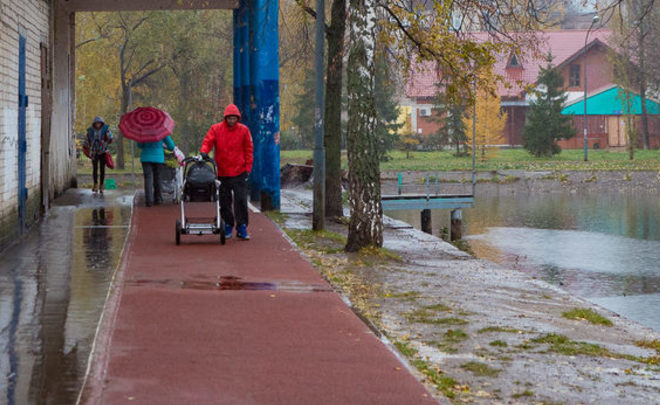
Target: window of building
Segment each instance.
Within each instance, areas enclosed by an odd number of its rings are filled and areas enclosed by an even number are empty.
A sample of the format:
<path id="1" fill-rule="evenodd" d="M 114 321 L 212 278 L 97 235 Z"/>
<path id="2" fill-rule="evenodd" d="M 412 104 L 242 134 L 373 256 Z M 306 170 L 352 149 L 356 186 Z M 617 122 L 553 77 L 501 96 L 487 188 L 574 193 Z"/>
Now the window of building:
<path id="1" fill-rule="evenodd" d="M 579 87 L 580 85 L 580 71 L 581 73 L 580 65 L 576 64 L 572 65 L 570 65 L 569 82 L 569 87 Z"/>
<path id="2" fill-rule="evenodd" d="M 508 67 L 520 67 L 520 64 L 517 57 L 514 52 L 514 54 L 512 54 L 509 60 Z"/>

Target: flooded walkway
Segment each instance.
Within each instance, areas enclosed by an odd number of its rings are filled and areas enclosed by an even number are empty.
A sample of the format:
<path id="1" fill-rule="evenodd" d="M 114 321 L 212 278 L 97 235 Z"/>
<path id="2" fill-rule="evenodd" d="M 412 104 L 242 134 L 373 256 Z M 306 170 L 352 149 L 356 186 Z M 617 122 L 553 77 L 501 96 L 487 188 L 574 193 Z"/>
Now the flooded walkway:
<path id="1" fill-rule="evenodd" d="M 111 279 L 117 266 L 128 229 L 131 215 L 132 195 L 118 192 L 107 192 L 104 198 L 94 196 L 87 190 L 69 190 L 55 202 L 48 217 L 23 240 L 0 254 L 0 404 L 16 405 L 45 404 L 74 404 L 87 367 L 90 350 Z"/>

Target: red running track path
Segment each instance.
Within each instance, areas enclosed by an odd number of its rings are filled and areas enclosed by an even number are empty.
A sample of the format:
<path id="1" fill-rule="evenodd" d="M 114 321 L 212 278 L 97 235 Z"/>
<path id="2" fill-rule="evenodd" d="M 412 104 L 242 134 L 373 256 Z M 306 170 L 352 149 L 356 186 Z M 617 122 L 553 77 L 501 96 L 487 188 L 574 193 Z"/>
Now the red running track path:
<path id="1" fill-rule="evenodd" d="M 252 241 L 228 240 L 225 246 L 220 245 L 218 237 L 183 236 L 180 247 L 174 244 L 174 222 L 179 212 L 178 206 L 166 205 L 147 208 L 137 205 L 118 280 L 120 285 L 107 307 L 105 332 L 101 328 L 92 365 L 92 378 L 86 382 L 81 403 L 103 404 L 415 404 L 436 403 L 423 386 L 398 360 L 287 241 L 276 226 L 264 214 L 250 213 Z"/>

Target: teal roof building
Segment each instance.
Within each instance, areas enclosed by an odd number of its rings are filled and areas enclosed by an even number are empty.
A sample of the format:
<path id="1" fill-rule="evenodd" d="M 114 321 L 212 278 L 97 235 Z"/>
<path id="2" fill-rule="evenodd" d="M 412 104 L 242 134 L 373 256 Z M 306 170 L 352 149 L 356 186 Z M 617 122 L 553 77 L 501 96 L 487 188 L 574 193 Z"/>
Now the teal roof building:
<path id="1" fill-rule="evenodd" d="M 605 89 L 598 90 L 587 97 L 587 115 L 624 115 L 624 111 L 622 91 L 618 86 L 612 86 Z M 565 115 L 584 115 L 584 104 L 583 97 L 567 105 L 561 112 Z M 632 107 L 630 113 L 634 115 L 642 115 L 641 101 L 641 97 L 637 94 L 633 94 Z M 660 103 L 647 98 L 646 103 L 648 114 L 660 115 Z"/>

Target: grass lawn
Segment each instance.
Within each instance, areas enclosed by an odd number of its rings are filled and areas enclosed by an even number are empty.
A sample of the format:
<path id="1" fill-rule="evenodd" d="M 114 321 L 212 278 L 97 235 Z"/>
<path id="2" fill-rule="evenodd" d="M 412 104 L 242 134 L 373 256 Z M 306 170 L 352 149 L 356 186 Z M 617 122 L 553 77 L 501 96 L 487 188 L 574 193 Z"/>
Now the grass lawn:
<path id="1" fill-rule="evenodd" d="M 506 149 L 493 152 L 492 156 L 487 161 L 482 161 L 477 157 L 477 170 L 482 171 L 511 169 L 533 171 L 563 171 L 568 170 L 591 171 L 660 171 L 660 150 L 635 150 L 635 160 L 629 161 L 627 151 L 593 150 L 588 151 L 589 162 L 583 162 L 583 150 L 566 150 L 551 158 L 536 158 L 522 149 Z M 454 157 L 450 151 L 422 151 L 412 152 L 410 158 L 406 158 L 406 153 L 402 151 L 391 151 L 389 155 L 392 159 L 386 162 L 381 162 L 380 167 L 382 171 L 471 171 L 472 163 L 472 157 Z M 312 159 L 313 150 L 291 150 L 281 151 L 280 156 L 281 167 L 288 163 L 304 164 L 306 160 Z M 346 152 L 342 152 L 342 167 L 347 168 Z"/>

